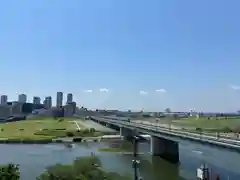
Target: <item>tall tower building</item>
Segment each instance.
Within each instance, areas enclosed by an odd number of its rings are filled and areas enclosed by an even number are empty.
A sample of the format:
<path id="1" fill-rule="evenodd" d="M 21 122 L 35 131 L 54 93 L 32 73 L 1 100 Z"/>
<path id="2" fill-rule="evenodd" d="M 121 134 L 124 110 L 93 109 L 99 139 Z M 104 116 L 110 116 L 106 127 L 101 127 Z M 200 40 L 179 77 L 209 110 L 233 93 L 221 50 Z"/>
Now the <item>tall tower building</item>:
<path id="1" fill-rule="evenodd" d="M 50 109 L 52 106 L 52 98 L 53 97 L 49 96 L 47 97 L 46 97 L 44 101 L 44 105 L 46 109 Z"/>
<path id="2" fill-rule="evenodd" d="M 73 101 L 73 94 L 72 93 L 68 93 L 67 96 L 67 103 L 66 104 L 72 103 Z"/>
<path id="3" fill-rule="evenodd" d="M 57 92 L 57 96 L 56 105 L 57 107 L 61 107 L 63 104 L 63 92 Z"/>
<path id="4" fill-rule="evenodd" d="M 7 95 L 2 95 L 1 98 L 1 105 L 3 105 L 7 104 L 7 99 L 8 99 Z"/>
<path id="5" fill-rule="evenodd" d="M 64 116 L 73 116 L 75 114 L 76 104 L 75 102 L 69 102 L 68 104 L 64 106 Z"/>
<path id="6" fill-rule="evenodd" d="M 24 94 L 20 94 L 18 97 L 18 101 L 22 103 L 26 103 L 27 101 L 27 96 Z"/>
<path id="7" fill-rule="evenodd" d="M 35 96 L 34 98 L 33 96 L 33 104 L 41 104 L 41 100 L 40 97 Z"/>

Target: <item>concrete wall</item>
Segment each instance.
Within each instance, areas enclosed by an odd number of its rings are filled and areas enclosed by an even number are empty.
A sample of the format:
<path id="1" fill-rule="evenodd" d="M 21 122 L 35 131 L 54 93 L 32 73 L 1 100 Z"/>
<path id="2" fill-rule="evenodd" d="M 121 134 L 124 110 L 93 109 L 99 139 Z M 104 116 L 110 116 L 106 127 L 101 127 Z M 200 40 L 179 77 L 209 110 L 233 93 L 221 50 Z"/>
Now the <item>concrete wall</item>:
<path id="1" fill-rule="evenodd" d="M 162 158 L 174 163 L 178 163 L 179 161 L 179 149 L 178 144 L 177 142 L 162 138 L 152 136 L 151 139 L 151 144 L 150 142 L 151 147 L 150 151 L 153 156 L 158 156 L 162 157 Z"/>

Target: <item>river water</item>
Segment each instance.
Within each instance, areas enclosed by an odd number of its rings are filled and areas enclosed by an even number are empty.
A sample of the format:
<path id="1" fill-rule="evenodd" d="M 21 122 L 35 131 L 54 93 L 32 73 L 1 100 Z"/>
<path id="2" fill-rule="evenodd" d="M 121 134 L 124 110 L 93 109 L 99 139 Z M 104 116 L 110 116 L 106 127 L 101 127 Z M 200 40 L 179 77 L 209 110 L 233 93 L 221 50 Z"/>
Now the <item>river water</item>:
<path id="1" fill-rule="evenodd" d="M 108 142 L 92 143 L 85 143 L 75 144 L 73 148 L 68 148 L 63 144 L 30 145 L 8 144 L 0 144 L 0 151 L 1 155 L 0 164 L 12 162 L 13 163 L 20 164 L 21 180 L 33 180 L 44 171 L 47 166 L 59 163 L 70 163 L 77 157 L 90 155 L 91 152 L 95 152 L 102 162 L 103 168 L 109 171 L 117 172 L 123 174 L 132 174 L 132 155 L 124 155 L 120 153 L 115 153 L 99 152 L 97 149 L 110 146 L 112 143 Z M 213 174 L 219 173 L 221 176 L 221 180 L 228 179 L 228 175 L 230 180 L 240 180 L 240 154 L 236 152 L 232 152 L 212 147 L 192 143 L 180 144 L 180 157 L 181 165 L 174 165 L 160 158 L 151 156 L 146 152 L 149 152 L 149 144 L 145 143 L 141 143 L 139 146 L 139 152 L 145 152 L 145 155 L 141 155 L 137 158 L 141 160 L 140 167 L 140 173 L 144 180 L 192 180 L 196 179 L 196 168 L 200 166 L 203 162 L 207 164 L 213 172 Z"/>

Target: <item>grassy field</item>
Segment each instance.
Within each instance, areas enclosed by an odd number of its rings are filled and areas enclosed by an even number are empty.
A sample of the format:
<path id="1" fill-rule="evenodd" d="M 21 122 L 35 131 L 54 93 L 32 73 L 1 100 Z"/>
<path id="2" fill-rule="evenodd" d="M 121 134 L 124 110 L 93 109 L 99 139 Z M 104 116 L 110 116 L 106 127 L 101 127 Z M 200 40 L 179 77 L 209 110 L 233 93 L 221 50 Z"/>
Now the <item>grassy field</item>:
<path id="1" fill-rule="evenodd" d="M 58 136 L 58 131 L 68 131 L 76 130 L 76 127 L 75 122 L 68 121 L 71 119 L 65 119 L 61 121 L 48 118 L 49 119 L 33 120 L 26 120 L 14 122 L 2 123 L 0 125 L 0 130 L 1 128 L 0 134 L 0 138 L 17 139 L 48 139 L 53 138 Z M 52 132 L 56 131 L 56 133 L 40 133 L 45 131 L 52 131 Z"/>
<path id="2" fill-rule="evenodd" d="M 204 130 L 214 130 L 227 129 L 225 128 L 235 129 L 240 127 L 240 118 L 227 118 L 229 119 L 221 118 L 217 119 L 215 118 L 209 119 L 205 117 L 197 118 L 190 117 L 188 118 L 183 118 L 176 120 L 172 120 L 171 123 L 172 125 L 188 129 L 200 128 Z M 164 122 L 167 123 L 167 122 L 168 121 Z"/>

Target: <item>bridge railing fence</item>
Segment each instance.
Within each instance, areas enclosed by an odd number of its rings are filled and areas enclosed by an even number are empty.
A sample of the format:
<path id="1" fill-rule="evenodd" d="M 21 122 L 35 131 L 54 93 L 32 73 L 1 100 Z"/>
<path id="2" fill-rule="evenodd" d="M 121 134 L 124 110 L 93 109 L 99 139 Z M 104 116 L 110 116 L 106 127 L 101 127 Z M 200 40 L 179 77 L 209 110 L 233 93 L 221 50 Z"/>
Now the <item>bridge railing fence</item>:
<path id="1" fill-rule="evenodd" d="M 238 141 L 240 141 L 240 134 L 238 133 L 234 133 L 228 134 L 230 133 L 226 133 L 220 132 L 222 133 L 216 132 L 205 132 L 194 130 L 182 128 L 176 128 L 169 126 L 171 127 L 165 127 L 161 125 L 157 126 L 156 125 L 156 124 L 139 122 L 137 123 L 133 123 L 136 124 L 151 125 L 152 127 L 161 128 L 161 129 L 178 131 L 178 132 L 183 134 L 186 133 L 191 133 L 200 135 L 204 135 L 213 137 L 217 139 L 222 138 L 226 138 Z"/>

